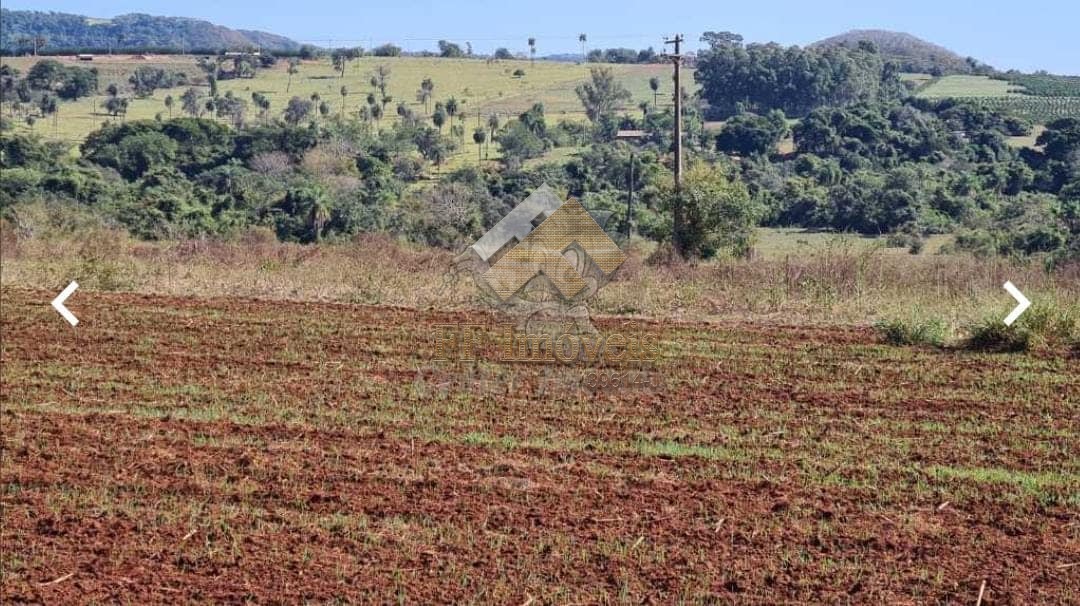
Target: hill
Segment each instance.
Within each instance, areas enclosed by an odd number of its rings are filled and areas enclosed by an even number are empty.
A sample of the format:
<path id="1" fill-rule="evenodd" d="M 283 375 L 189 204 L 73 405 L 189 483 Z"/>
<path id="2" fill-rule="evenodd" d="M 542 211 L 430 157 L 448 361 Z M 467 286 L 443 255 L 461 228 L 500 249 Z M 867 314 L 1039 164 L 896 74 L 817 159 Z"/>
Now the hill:
<path id="1" fill-rule="evenodd" d="M 971 73 L 973 68 L 970 62 L 956 53 L 942 46 L 929 42 L 907 33 L 884 30 L 853 30 L 842 34 L 821 40 L 810 45 L 816 48 L 845 45 L 854 47 L 861 41 L 869 41 L 875 44 L 881 53 L 901 64 L 902 71 L 929 73 L 936 75 L 959 73 Z"/>
<path id="2" fill-rule="evenodd" d="M 121 48 L 136 49 L 159 48 L 182 49 L 212 49 L 254 47 L 277 51 L 293 51 L 299 49 L 299 43 L 285 37 L 258 31 L 236 30 L 201 20 L 181 17 L 164 17 L 133 13 L 109 19 L 101 19 L 65 13 L 0 9 L 0 49 L 7 53 L 16 54 L 33 50 L 33 38 L 40 37 L 44 39 L 44 49 L 60 49 Z"/>

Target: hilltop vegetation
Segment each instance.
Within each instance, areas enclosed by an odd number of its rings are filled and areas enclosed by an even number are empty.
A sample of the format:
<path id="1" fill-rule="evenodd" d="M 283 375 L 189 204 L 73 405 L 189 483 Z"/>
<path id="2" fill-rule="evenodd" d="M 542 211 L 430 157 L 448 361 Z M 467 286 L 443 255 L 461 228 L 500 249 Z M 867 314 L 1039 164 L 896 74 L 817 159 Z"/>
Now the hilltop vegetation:
<path id="1" fill-rule="evenodd" d="M 6 53 L 18 54 L 50 49 L 212 49 L 260 48 L 273 51 L 297 51 L 301 45 L 285 37 L 264 32 L 234 30 L 202 20 L 179 17 L 165 17 L 142 14 L 128 14 L 109 19 L 94 19 L 80 15 L 64 13 L 0 9 L 0 50 Z"/>
<path id="2" fill-rule="evenodd" d="M 762 112 L 777 108 L 790 116 L 801 116 L 816 108 L 824 106 L 845 106 L 860 102 L 898 99 L 902 90 L 897 66 L 887 60 L 871 44 L 862 44 L 854 48 L 830 47 L 819 49 L 804 49 L 773 44 L 744 44 L 741 36 L 728 32 L 706 32 L 701 39 L 710 45 L 697 56 L 695 78 L 702 87 L 701 96 L 709 105 L 708 111 L 711 118 L 720 119 L 743 111 Z"/>
<path id="3" fill-rule="evenodd" d="M 952 74 L 982 73 L 988 68 L 972 58 L 964 58 L 949 49 L 929 42 L 907 33 L 884 30 L 866 29 L 858 29 L 824 39 L 812 44 L 811 48 L 849 47 L 856 48 L 863 42 L 868 42 L 874 45 L 886 59 L 897 64 L 900 71 L 909 72 L 928 73 L 937 76 Z"/>

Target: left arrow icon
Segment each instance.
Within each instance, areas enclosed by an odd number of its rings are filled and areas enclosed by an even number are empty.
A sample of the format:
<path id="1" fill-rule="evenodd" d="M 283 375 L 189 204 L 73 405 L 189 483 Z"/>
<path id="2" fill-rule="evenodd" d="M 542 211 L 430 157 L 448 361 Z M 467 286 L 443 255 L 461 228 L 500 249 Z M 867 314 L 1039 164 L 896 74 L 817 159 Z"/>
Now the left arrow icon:
<path id="1" fill-rule="evenodd" d="M 72 281 L 51 303 L 52 307 L 73 327 L 77 325 L 79 321 L 70 310 L 65 307 L 64 303 L 79 286 L 76 281 Z"/>

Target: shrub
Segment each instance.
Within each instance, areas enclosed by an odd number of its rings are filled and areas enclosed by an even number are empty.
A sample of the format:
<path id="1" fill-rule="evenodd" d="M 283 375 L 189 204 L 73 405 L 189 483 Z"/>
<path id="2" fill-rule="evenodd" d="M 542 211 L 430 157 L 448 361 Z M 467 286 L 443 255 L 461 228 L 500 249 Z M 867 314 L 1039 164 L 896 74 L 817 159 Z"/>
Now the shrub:
<path id="1" fill-rule="evenodd" d="M 1006 327 L 999 316 L 988 317 L 968 328 L 969 336 L 965 344 L 968 349 L 999 352 L 1024 351 L 1041 348 L 1066 350 L 1080 342 L 1080 305 L 1036 302 L 1010 327 Z"/>
<path id="2" fill-rule="evenodd" d="M 985 318 L 969 326 L 968 331 L 969 335 L 964 344 L 965 349 L 992 352 L 1017 352 L 1026 351 L 1031 348 L 1034 340 L 1031 331 L 1021 324 L 1017 323 L 1011 326 L 1006 326 L 1000 317 L 994 316 Z"/>
<path id="3" fill-rule="evenodd" d="M 948 330 L 947 324 L 939 318 L 930 318 L 922 320 L 914 319 L 906 320 L 902 319 L 882 320 L 877 322 L 874 326 L 885 342 L 889 344 L 898 346 L 927 345 L 938 347 L 944 346 Z"/>

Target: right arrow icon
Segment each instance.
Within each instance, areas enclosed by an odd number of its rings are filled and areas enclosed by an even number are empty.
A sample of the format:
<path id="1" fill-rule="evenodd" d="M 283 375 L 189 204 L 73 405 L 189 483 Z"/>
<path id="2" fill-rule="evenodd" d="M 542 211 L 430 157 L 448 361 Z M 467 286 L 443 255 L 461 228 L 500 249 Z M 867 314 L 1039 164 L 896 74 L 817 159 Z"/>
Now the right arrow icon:
<path id="1" fill-rule="evenodd" d="M 1024 296 L 1010 281 L 1006 281 L 1002 287 L 1019 303 L 1004 320 L 1005 326 L 1011 326 L 1028 308 L 1032 302 Z"/>

